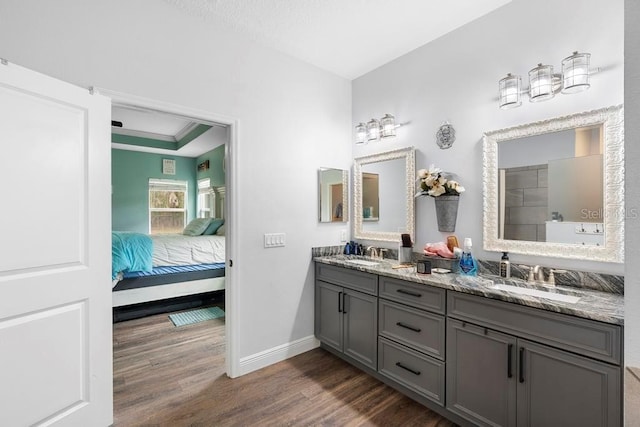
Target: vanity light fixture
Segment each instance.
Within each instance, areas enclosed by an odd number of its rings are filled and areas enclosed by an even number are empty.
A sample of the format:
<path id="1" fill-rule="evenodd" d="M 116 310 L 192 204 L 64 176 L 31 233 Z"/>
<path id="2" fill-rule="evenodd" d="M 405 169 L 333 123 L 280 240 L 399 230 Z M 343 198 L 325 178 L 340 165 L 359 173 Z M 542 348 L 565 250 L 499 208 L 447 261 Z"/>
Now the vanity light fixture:
<path id="1" fill-rule="evenodd" d="M 381 133 L 381 137 L 384 138 L 394 136 L 396 135 L 395 131 L 396 127 L 395 123 L 395 119 L 393 115 L 387 113 L 380 121 Z"/>
<path id="2" fill-rule="evenodd" d="M 362 144 L 366 142 L 367 138 L 367 128 L 365 124 L 365 123 L 360 122 L 356 127 L 356 144 Z"/>
<path id="3" fill-rule="evenodd" d="M 572 55 L 566 58 L 562 62 L 562 76 L 563 82 L 562 93 L 576 93 L 588 89 L 590 86 L 590 72 L 589 68 L 590 62 L 590 53 L 578 53 L 576 50 Z"/>
<path id="4" fill-rule="evenodd" d="M 529 98 L 530 102 L 538 102 L 550 99 L 555 96 L 554 85 L 554 77 L 555 79 L 553 71 L 553 66 L 540 63 L 536 67 L 529 71 Z"/>
<path id="5" fill-rule="evenodd" d="M 374 141 L 379 139 L 380 133 L 380 122 L 376 119 L 371 119 L 367 124 L 367 141 Z"/>
<path id="6" fill-rule="evenodd" d="M 361 122 L 355 127 L 356 133 L 356 144 L 362 144 L 371 141 L 376 141 L 382 138 L 392 137 L 397 135 L 395 129 L 401 126 L 395 122 L 395 117 L 388 113 L 379 120 L 373 118 L 365 124 Z"/>
<path id="7" fill-rule="evenodd" d="M 505 109 L 514 108 L 519 107 L 522 103 L 521 99 L 522 83 L 520 76 L 515 76 L 508 72 L 507 76 L 499 81 L 500 108 Z"/>
<path id="8" fill-rule="evenodd" d="M 529 82 L 529 87 L 523 89 L 520 76 L 510 74 L 499 81 L 499 105 L 502 110 L 521 106 L 521 97 L 524 93 L 528 94 L 530 102 L 544 101 L 553 98 L 557 93 L 570 94 L 585 90 L 590 87 L 590 75 L 599 72 L 599 69 L 589 69 L 590 54 L 575 51 L 572 55 L 562 60 L 562 74 L 554 73 L 553 66 L 540 63 L 528 72 Z"/>

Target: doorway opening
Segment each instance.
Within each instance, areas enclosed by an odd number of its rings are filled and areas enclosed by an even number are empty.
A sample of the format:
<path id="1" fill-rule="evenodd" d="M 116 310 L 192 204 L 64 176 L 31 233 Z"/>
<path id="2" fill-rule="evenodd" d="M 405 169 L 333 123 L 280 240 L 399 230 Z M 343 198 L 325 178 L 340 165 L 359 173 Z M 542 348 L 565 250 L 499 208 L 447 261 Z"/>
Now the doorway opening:
<path id="1" fill-rule="evenodd" d="M 224 236 L 223 283 L 221 290 L 217 280 L 216 292 L 222 291 L 224 295 L 221 303 L 211 305 L 224 308 L 224 325 L 222 330 L 218 319 L 216 328 L 224 334 L 224 373 L 231 378 L 235 376 L 235 340 L 232 332 L 235 314 L 234 306 L 232 262 L 234 249 L 233 238 L 236 227 L 235 215 L 234 178 L 234 150 L 236 142 L 237 120 L 207 112 L 113 92 L 101 90 L 101 93 L 112 98 L 112 190 L 113 229 L 128 228 L 137 231 L 152 230 L 151 211 L 168 212 L 172 209 L 186 209 L 184 226 L 190 227 L 194 219 L 211 219 L 209 226 L 216 220 L 224 220 L 213 234 Z M 117 173 L 128 164 L 133 166 L 133 175 L 148 181 L 153 178 L 153 183 L 172 185 L 172 181 L 187 181 L 186 201 L 179 195 L 171 198 L 172 207 L 164 207 L 161 202 L 155 207 L 151 206 L 151 196 L 137 197 L 121 193 L 124 184 L 126 191 L 132 192 L 131 186 L 118 180 Z M 180 298 L 205 294 L 208 288 L 196 288 L 167 294 L 169 300 L 178 294 Z M 147 206 L 141 212 L 134 213 L 136 207 L 127 205 L 132 200 Z M 144 130 L 145 123 L 155 123 L 157 131 Z M 165 137 L 171 128 L 181 127 L 171 138 Z M 145 224 L 131 217 L 147 215 Z M 156 167 L 155 177 L 149 176 L 148 167 Z M 171 222 L 181 215 L 173 213 L 165 221 Z M 186 179 L 181 173 L 185 168 L 191 168 Z M 201 280 L 189 280 L 187 287 Z M 146 165 L 147 160 L 156 166 Z M 204 182 L 209 184 L 205 189 Z"/>

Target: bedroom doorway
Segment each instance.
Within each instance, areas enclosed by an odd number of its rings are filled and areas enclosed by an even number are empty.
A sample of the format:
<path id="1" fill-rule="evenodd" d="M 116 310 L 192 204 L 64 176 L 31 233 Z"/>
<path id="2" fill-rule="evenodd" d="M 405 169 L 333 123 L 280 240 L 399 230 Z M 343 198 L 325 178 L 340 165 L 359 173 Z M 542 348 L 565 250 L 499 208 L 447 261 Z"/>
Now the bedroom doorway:
<path id="1" fill-rule="evenodd" d="M 224 222 L 215 234 L 224 236 L 223 306 L 225 311 L 224 324 L 224 338 L 225 350 L 224 365 L 226 376 L 236 377 L 235 347 L 232 330 L 235 314 L 232 291 L 233 273 L 231 266 L 234 252 L 233 237 L 237 226 L 235 222 L 235 199 L 233 191 L 235 180 L 235 163 L 234 150 L 236 145 L 237 123 L 235 119 L 214 114 L 209 112 L 100 89 L 100 93 L 112 98 L 112 126 L 121 130 L 112 142 L 113 154 L 122 151 L 133 151 L 137 153 L 132 161 L 137 175 L 145 175 L 144 169 L 138 161 L 141 155 L 155 155 L 160 178 L 170 181 L 180 181 L 180 170 L 184 170 L 186 164 L 192 163 L 195 175 L 186 208 L 185 224 L 191 226 L 190 222 L 208 209 L 213 217 L 223 217 Z M 160 137 L 164 131 L 156 132 L 158 136 L 138 133 L 135 128 L 143 126 L 135 120 L 145 115 L 156 118 L 160 123 L 164 118 L 177 123 L 183 121 L 190 125 L 172 140 Z M 119 205 L 122 211 L 113 214 L 113 225 L 119 228 L 140 228 L 140 221 L 134 226 L 130 216 L 141 215 Z M 209 190 L 198 189 L 198 183 L 204 175 L 210 178 L 210 203 L 206 208 L 198 207 L 196 201 L 207 199 L 201 195 Z M 218 160 L 222 168 L 214 174 L 212 170 Z M 187 290 L 185 295 L 202 291 L 197 287 Z M 112 188 L 112 204 L 115 200 L 117 189 L 115 184 Z M 179 194 L 173 201 L 179 210 L 180 200 Z M 206 154 L 216 150 L 214 158 L 208 158 Z M 201 281 L 193 280 L 185 283 L 192 285 Z M 112 163 L 112 182 L 116 172 Z M 181 158 L 193 159 L 185 163 Z M 136 138 L 145 140 L 141 145 Z M 143 213 L 148 216 L 150 207 Z M 171 298 L 174 294 L 168 293 L 167 297 Z"/>

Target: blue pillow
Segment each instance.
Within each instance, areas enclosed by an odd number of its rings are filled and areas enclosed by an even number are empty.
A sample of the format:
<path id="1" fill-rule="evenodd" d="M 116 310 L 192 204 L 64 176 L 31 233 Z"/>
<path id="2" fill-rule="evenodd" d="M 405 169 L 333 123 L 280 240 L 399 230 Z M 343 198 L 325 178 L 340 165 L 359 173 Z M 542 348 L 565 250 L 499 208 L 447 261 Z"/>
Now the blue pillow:
<path id="1" fill-rule="evenodd" d="M 211 220 L 208 226 L 204 232 L 203 235 L 214 235 L 219 228 L 224 224 L 224 220 L 222 219 L 211 219 Z"/>
<path id="2" fill-rule="evenodd" d="M 187 235 L 192 236 L 202 235 L 209 225 L 210 221 L 210 218 L 197 218 L 192 220 L 183 231 L 183 235 Z"/>

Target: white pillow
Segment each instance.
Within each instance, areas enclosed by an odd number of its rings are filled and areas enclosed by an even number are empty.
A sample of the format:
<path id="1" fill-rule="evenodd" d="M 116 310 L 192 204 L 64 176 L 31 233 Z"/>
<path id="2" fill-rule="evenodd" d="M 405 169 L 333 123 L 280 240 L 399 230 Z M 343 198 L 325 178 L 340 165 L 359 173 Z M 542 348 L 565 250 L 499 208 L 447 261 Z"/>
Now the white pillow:
<path id="1" fill-rule="evenodd" d="M 208 226 L 212 218 L 196 218 L 191 221 L 185 228 L 182 233 L 183 235 L 194 236 L 202 235 Z"/>
<path id="2" fill-rule="evenodd" d="M 215 234 L 217 235 L 224 236 L 225 234 L 225 226 L 224 224 L 218 228 Z"/>

